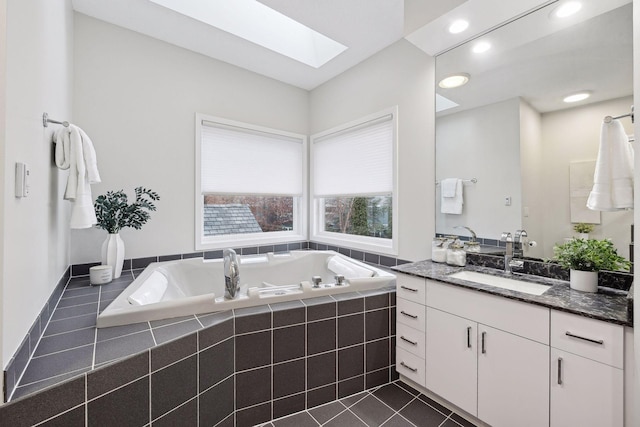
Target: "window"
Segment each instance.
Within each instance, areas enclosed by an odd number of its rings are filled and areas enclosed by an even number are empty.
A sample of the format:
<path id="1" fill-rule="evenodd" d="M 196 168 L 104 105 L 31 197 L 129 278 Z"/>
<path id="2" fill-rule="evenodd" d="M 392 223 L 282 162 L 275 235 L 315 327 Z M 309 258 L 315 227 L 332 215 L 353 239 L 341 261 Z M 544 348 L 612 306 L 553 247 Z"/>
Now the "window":
<path id="1" fill-rule="evenodd" d="M 305 136 L 197 114 L 196 123 L 196 249 L 218 249 L 223 247 L 280 243 L 306 239 L 306 177 L 307 145 Z"/>
<path id="2" fill-rule="evenodd" d="M 397 251 L 396 239 L 393 230 L 397 228 L 397 200 L 396 159 L 397 107 L 312 136 L 311 141 L 311 173 L 312 197 L 311 208 L 312 240 L 328 244 L 345 245 L 360 249 L 395 255 Z"/>

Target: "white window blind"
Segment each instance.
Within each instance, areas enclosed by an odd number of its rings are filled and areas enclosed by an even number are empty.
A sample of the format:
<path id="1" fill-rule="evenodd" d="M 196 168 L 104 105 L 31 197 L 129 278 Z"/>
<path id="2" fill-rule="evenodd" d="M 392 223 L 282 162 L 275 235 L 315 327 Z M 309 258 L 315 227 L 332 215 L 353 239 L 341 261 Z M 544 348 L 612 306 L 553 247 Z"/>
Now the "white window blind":
<path id="1" fill-rule="evenodd" d="M 391 194 L 393 190 L 393 122 L 391 114 L 381 118 L 318 138 L 313 141 L 313 176 L 314 196 L 319 197 L 352 196 Z"/>
<path id="2" fill-rule="evenodd" d="M 301 139 L 222 124 L 203 121 L 201 131 L 201 193 L 247 194 L 284 195 L 301 196 L 303 192 L 303 143 Z"/>

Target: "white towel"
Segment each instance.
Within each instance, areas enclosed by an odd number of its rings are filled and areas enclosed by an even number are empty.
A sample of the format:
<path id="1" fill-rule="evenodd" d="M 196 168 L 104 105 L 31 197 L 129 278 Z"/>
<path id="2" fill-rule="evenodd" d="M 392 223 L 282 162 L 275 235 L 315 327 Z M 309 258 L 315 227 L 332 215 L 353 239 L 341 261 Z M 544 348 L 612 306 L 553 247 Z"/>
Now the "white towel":
<path id="1" fill-rule="evenodd" d="M 442 180 L 440 184 L 441 190 L 441 212 L 447 214 L 461 214 L 463 207 L 463 184 L 461 179 L 455 178 L 447 178 Z"/>
<path id="2" fill-rule="evenodd" d="M 97 168 L 96 155 L 92 142 L 83 130 L 73 124 L 58 130 L 55 135 L 55 160 L 58 168 L 63 170 L 70 169 L 64 198 L 73 202 L 70 226 L 75 229 L 88 228 L 97 223 L 92 198 L 90 184 L 102 182 Z"/>
<path id="3" fill-rule="evenodd" d="M 633 149 L 621 123 L 617 120 L 613 120 L 609 123 L 603 122 L 601 129 L 601 138 L 594 176 L 594 184 L 587 201 L 587 207 L 592 210 L 607 211 L 615 211 L 633 208 Z"/>

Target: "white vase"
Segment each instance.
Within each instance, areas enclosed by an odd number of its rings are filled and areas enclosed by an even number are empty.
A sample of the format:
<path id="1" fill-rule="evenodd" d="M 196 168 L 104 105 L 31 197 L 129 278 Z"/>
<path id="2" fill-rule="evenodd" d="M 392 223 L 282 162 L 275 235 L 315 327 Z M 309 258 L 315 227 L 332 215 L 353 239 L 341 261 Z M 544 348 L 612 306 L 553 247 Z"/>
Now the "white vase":
<path id="1" fill-rule="evenodd" d="M 570 269 L 570 287 L 576 290 L 586 292 L 597 292 L 598 288 L 598 271 L 583 271 Z"/>
<path id="2" fill-rule="evenodd" d="M 589 233 L 579 233 L 578 236 L 579 240 L 580 239 L 588 240 L 589 238 Z"/>
<path id="3" fill-rule="evenodd" d="M 113 278 L 119 278 L 121 275 L 123 266 L 125 251 L 123 240 L 120 238 L 119 233 L 110 233 L 108 237 L 104 242 L 102 246 L 102 265 L 110 265 L 113 269 Z"/>

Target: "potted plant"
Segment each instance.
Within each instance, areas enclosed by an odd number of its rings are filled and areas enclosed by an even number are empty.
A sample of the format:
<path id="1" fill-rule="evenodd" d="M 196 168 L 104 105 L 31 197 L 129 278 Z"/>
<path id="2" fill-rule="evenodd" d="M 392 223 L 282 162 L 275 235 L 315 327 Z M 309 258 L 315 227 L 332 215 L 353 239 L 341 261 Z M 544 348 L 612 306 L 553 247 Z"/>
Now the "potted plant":
<path id="1" fill-rule="evenodd" d="M 593 231 L 594 227 L 594 225 L 593 224 L 585 223 L 576 223 L 573 227 L 575 231 L 579 234 L 579 238 L 584 239 L 589 239 L 589 233 Z"/>
<path id="2" fill-rule="evenodd" d="M 615 271 L 616 270 L 628 270 L 630 266 L 630 262 L 619 255 L 611 240 L 606 239 L 602 240 L 590 239 L 572 239 L 561 245 L 554 246 L 554 257 L 562 267 L 570 269 L 570 286 L 574 289 L 587 292 L 597 292 L 597 287 L 598 271 L 603 270 Z"/>
<path id="3" fill-rule="evenodd" d="M 135 187 L 135 202 L 129 204 L 127 196 L 123 190 L 115 191 L 108 191 L 105 195 L 101 195 L 96 198 L 94 205 L 97 221 L 97 227 L 105 230 L 110 234 L 102 246 L 102 264 L 113 266 L 113 277 L 117 279 L 121 275 L 124 259 L 124 244 L 119 235 L 119 231 L 124 228 L 129 227 L 139 230 L 150 218 L 150 211 L 155 211 L 156 207 L 153 202 L 160 199 L 159 195 L 152 190 L 141 187 Z"/>

